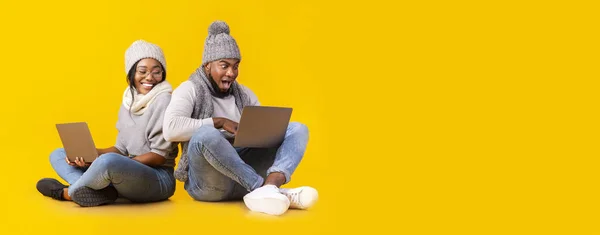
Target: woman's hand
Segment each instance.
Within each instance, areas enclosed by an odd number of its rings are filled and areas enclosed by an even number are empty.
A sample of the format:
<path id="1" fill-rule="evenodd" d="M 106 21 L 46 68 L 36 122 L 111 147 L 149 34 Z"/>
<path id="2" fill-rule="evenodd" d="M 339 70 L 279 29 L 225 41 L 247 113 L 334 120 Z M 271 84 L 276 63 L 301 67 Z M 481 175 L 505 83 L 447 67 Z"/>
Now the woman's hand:
<path id="1" fill-rule="evenodd" d="M 82 157 L 77 157 L 75 158 L 75 162 L 71 162 L 68 158 L 67 156 L 65 159 L 69 166 L 86 167 L 91 165 L 86 163 Z"/>

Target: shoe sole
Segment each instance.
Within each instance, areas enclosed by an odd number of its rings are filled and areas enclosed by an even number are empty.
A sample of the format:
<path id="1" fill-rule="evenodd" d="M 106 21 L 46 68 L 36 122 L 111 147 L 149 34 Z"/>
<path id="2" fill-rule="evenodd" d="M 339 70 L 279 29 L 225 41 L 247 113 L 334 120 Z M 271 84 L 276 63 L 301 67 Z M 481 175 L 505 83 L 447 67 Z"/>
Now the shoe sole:
<path id="1" fill-rule="evenodd" d="M 286 212 L 289 207 L 289 203 L 284 200 L 275 198 L 254 198 L 244 197 L 244 202 L 247 207 L 252 211 L 264 213 L 272 215 L 280 215 Z M 284 197 L 286 196 L 281 195 Z"/>
<path id="2" fill-rule="evenodd" d="M 116 201 L 118 194 L 117 196 L 116 190 L 112 189 L 106 188 L 99 190 L 94 190 L 90 188 L 86 187 L 81 187 L 73 192 L 71 197 L 74 202 L 83 207 L 90 207 L 97 206 L 110 203 Z M 114 190 L 114 197 L 111 195 L 107 196 L 108 193 L 113 194 L 112 190 Z"/>

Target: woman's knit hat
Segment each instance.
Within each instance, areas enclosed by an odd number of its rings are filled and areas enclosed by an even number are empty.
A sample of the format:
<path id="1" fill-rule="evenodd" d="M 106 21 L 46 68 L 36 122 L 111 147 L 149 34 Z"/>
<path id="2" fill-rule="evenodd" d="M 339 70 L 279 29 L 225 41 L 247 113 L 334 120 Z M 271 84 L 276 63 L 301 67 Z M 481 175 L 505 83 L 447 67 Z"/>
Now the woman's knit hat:
<path id="1" fill-rule="evenodd" d="M 209 33 L 206 39 L 204 49 L 202 65 L 204 65 L 207 63 L 221 59 L 232 58 L 241 60 L 240 52 L 237 44 L 234 38 L 229 35 L 230 31 L 229 27 L 225 22 L 221 21 L 214 21 L 209 27 L 208 31 Z"/>
<path id="2" fill-rule="evenodd" d="M 162 49 L 158 46 L 154 44 L 147 42 L 143 40 L 137 40 L 126 50 L 125 57 L 125 72 L 128 73 L 134 64 L 139 61 L 146 58 L 151 58 L 155 59 L 162 64 L 164 70 L 166 73 L 166 61 Z"/>

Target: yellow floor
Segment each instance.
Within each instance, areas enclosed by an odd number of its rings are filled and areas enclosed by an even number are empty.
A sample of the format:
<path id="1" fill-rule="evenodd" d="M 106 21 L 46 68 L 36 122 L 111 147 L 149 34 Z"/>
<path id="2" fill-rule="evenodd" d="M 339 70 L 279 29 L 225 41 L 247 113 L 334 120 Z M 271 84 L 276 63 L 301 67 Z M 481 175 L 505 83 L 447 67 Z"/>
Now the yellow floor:
<path id="1" fill-rule="evenodd" d="M 71 202 L 60 202 L 40 195 L 35 189 L 33 181 L 29 181 L 28 187 L 22 191 L 18 201 L 13 199 L 10 214 L 2 223 L 4 228 L 13 233 L 35 234 L 43 232 L 45 234 L 63 234 L 63 230 L 74 231 L 81 230 L 88 234 L 105 234 L 108 230 L 113 234 L 129 234 L 139 232 L 148 232 L 152 234 L 158 234 L 176 232 L 186 232 L 196 234 L 208 232 L 228 232 L 239 231 L 260 233 L 261 229 L 284 230 L 288 227 L 302 227 L 304 231 L 318 232 L 316 226 L 332 223 L 332 217 L 327 205 L 327 197 L 322 198 L 320 202 L 311 209 L 306 211 L 292 210 L 281 216 L 272 216 L 249 212 L 242 202 L 207 203 L 194 201 L 185 192 L 180 184 L 176 194 L 169 201 L 147 204 L 133 204 L 121 202 L 111 205 L 89 208 L 82 208 Z"/>
<path id="2" fill-rule="evenodd" d="M 135 234 L 145 232 L 152 234 L 160 234 L 174 232 L 183 232 L 195 234 L 210 232 L 228 232 L 239 231 L 259 234 L 265 229 L 277 231 L 292 227 L 303 228 L 303 232 L 320 233 L 326 231 L 317 228 L 335 224 L 335 211 L 332 206 L 337 203 L 331 200 L 334 188 L 327 188 L 328 180 L 311 180 L 309 175 L 327 175 L 324 169 L 310 166 L 311 159 L 307 156 L 307 166 L 300 166 L 289 187 L 301 186 L 303 181 L 319 190 L 321 196 L 317 204 L 309 210 L 290 210 L 280 217 L 250 212 L 242 202 L 209 203 L 196 201 L 189 197 L 183 187 L 183 183 L 177 182 L 176 194 L 167 201 L 147 204 L 132 204 L 121 200 L 116 204 L 90 208 L 82 208 L 72 202 L 57 201 L 41 195 L 35 188 L 36 181 L 44 176 L 58 178 L 49 164 L 47 154 L 38 149 L 21 157 L 37 159 L 37 164 L 31 164 L 27 170 L 23 171 L 15 168 L 2 171 L 2 179 L 9 179 L 16 175 L 21 175 L 18 184 L 11 184 L 11 190 L 1 190 L 0 203 L 4 217 L 0 222 L 0 234 L 62 234 L 66 231 L 83 231 L 87 234 L 105 234 L 107 230 L 114 234 Z"/>

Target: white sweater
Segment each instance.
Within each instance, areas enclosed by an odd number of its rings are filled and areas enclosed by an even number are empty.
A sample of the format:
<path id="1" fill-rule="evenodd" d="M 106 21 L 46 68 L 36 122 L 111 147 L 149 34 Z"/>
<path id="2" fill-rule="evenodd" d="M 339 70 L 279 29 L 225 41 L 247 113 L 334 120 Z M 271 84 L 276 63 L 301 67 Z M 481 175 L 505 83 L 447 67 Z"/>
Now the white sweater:
<path id="1" fill-rule="evenodd" d="M 204 125 L 214 126 L 212 118 L 208 118 L 200 120 L 191 118 L 197 95 L 194 85 L 191 81 L 185 81 L 178 86 L 173 92 L 171 100 L 165 112 L 163 127 L 163 135 L 166 140 L 172 142 L 185 142 L 189 141 L 198 128 Z M 234 97 L 231 95 L 223 98 L 219 98 L 212 96 L 212 100 L 214 107 L 214 111 L 212 117 L 219 117 L 226 118 L 239 123 L 241 114 L 236 105 Z M 250 99 L 253 106 L 259 106 L 260 104 L 255 94 L 248 88 L 238 83 L 240 88 L 244 90 Z"/>

